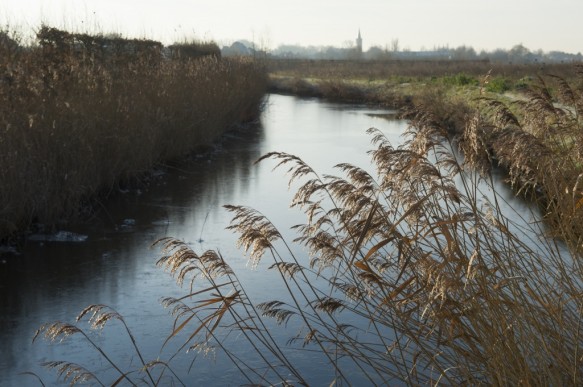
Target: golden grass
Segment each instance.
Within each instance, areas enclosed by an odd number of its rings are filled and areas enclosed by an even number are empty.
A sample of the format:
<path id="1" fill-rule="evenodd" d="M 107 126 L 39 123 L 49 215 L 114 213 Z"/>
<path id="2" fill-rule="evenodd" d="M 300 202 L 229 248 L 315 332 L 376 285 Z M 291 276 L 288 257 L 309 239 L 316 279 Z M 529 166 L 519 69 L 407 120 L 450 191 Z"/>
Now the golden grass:
<path id="1" fill-rule="evenodd" d="M 5 32 L 0 42 L 0 203 L 0 238 L 24 229 L 34 222 L 52 224 L 61 219 L 76 214 L 83 202 L 97 193 L 107 194 L 124 181 L 141 176 L 159 161 L 178 158 L 200 147 L 211 145 L 229 126 L 257 117 L 266 85 L 265 73 L 261 65 L 250 60 L 221 59 L 215 55 L 195 58 L 164 59 L 158 42 L 77 35 L 44 27 L 39 32 L 39 47 L 22 47 Z M 182 51 L 191 46 L 180 45 Z"/>

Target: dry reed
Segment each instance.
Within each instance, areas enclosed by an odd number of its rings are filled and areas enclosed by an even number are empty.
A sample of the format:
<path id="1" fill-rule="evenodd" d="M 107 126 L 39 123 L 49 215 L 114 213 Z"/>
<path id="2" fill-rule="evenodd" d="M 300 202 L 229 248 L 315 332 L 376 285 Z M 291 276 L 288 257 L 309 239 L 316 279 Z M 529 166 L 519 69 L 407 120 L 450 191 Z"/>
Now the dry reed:
<path id="1" fill-rule="evenodd" d="M 274 152 L 264 156 L 290 172 L 290 179 L 302 182 L 291 204 L 306 213 L 306 223 L 295 228 L 299 236 L 294 241 L 308 249 L 311 259 L 298 255 L 273 224 L 256 210 L 239 206 L 226 206 L 235 215 L 230 227 L 240 235 L 239 242 L 254 265 L 268 257 L 290 295 L 287 300 L 266 300 L 259 304 L 252 302 L 230 267 L 218 252 L 208 251 L 199 256 L 184 242 L 169 237 L 159 241 L 166 255 L 157 263 L 171 272 L 180 284 L 189 281 L 206 281 L 206 287 L 193 289 L 182 298 L 163 300 L 177 320 L 167 341 L 176 340 L 180 332 L 189 331 L 179 350 L 213 347 L 224 351 L 249 384 L 309 384 L 312 375 L 306 375 L 291 361 L 286 349 L 274 339 L 264 320 L 272 318 L 281 326 L 293 321 L 303 327 L 298 335 L 292 337 L 288 345 L 299 350 L 317 350 L 325 357 L 337 384 L 352 383 L 357 376 L 371 384 L 405 383 L 410 385 L 473 384 L 577 385 L 582 379 L 581 330 L 583 269 L 574 244 L 561 245 L 543 236 L 538 224 L 516 223 L 524 214 L 504 213 L 499 195 L 488 198 L 481 193 L 493 184 L 486 168 L 483 178 L 467 169 L 479 157 L 467 157 L 464 164 L 453 152 L 445 131 L 427 111 L 411 116 L 412 126 L 406 144 L 395 149 L 378 130 L 370 129 L 376 147 L 370 152 L 376 174 L 348 164 L 337 165 L 345 177 L 321 177 L 300 159 L 292 155 Z M 232 330 L 248 341 L 250 349 L 244 356 L 230 349 L 225 339 Z M 249 361 L 252 352 L 259 356 L 262 365 Z M 484 149 L 476 138 L 471 149 Z"/>
<path id="2" fill-rule="evenodd" d="M 244 59 L 221 59 L 216 55 L 193 58 L 185 54 L 189 45 L 179 45 L 180 58 L 164 58 L 162 45 L 157 42 L 72 34 L 43 26 L 38 33 L 38 47 L 22 46 L 6 32 L 0 33 L 0 161 L 0 239 L 14 232 L 21 232 L 35 222 L 51 224 L 76 214 L 83 203 L 96 194 L 108 194 L 125 181 L 141 177 L 159 161 L 180 158 L 198 148 L 210 145 L 230 126 L 257 117 L 266 85 L 265 72 L 260 64 Z"/>
<path id="3" fill-rule="evenodd" d="M 583 72 L 581 67 L 576 67 L 577 75 L 572 81 L 556 76 L 539 77 L 538 83 L 525 91 L 526 97 L 509 104 L 490 99 L 483 99 L 482 108 L 475 113 L 475 117 L 469 124 L 461 144 L 468 158 L 494 161 L 508 172 L 508 180 L 518 194 L 523 194 L 537 203 L 541 208 L 553 235 L 567 241 L 580 250 L 583 239 L 583 188 L 580 183 L 583 175 L 583 124 L 581 120 L 581 109 L 583 105 Z M 480 149 L 472 144 L 481 143 Z"/>

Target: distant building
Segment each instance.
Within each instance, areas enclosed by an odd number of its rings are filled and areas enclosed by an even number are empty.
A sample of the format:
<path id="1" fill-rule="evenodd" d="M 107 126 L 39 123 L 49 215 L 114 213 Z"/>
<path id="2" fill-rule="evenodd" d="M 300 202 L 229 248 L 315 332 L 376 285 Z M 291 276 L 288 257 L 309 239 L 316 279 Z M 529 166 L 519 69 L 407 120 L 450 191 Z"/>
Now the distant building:
<path id="1" fill-rule="evenodd" d="M 231 56 L 249 56 L 253 55 L 253 50 L 244 43 L 240 41 L 236 41 L 230 46 L 224 46 L 221 51 L 222 51 L 222 55 L 226 57 Z"/>

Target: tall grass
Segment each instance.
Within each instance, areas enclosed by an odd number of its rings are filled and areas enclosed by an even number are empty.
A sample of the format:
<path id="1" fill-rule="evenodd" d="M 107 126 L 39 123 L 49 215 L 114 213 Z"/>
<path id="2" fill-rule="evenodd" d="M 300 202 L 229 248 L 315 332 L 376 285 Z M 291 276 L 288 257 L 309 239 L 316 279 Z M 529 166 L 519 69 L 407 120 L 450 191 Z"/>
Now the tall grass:
<path id="1" fill-rule="evenodd" d="M 216 55 L 195 57 L 184 54 L 188 48 L 195 52 L 196 47 L 183 44 L 172 52 L 183 52 L 183 56 L 171 55 L 166 58 L 162 45 L 158 42 L 73 34 L 43 26 L 38 33 L 38 46 L 23 46 L 8 32 L 0 33 L 0 200 L 0 239 L 35 222 L 51 224 L 75 214 L 87 198 L 115 190 L 121 182 L 141 176 L 154 165 L 164 160 L 179 158 L 198 148 L 210 145 L 231 125 L 257 118 L 266 86 L 266 77 L 262 65 L 246 59 L 223 59 Z M 211 44 L 202 47 L 202 51 L 210 53 Z"/>
<path id="2" fill-rule="evenodd" d="M 337 166 L 339 176 L 322 176 L 296 156 L 278 152 L 269 153 L 261 159 L 287 171 L 290 181 L 299 184 L 291 206 L 305 213 L 306 222 L 294 228 L 298 236 L 291 240 L 257 210 L 241 206 L 225 206 L 234 215 L 230 228 L 239 234 L 239 243 L 253 265 L 268 259 L 270 272 L 281 279 L 281 287 L 290 293 L 283 299 L 250 300 L 236 274 L 218 251 L 195 253 L 187 243 L 168 237 L 157 242 L 164 254 L 157 264 L 170 272 L 180 284 L 191 284 L 185 297 L 164 299 L 176 320 L 167 341 L 183 339 L 179 350 L 214 348 L 222 350 L 242 375 L 242 380 L 251 384 L 309 384 L 313 377 L 295 364 L 289 349 L 320 352 L 330 370 L 332 384 L 351 384 L 360 379 L 372 384 L 451 385 L 580 385 L 583 379 L 583 267 L 579 251 L 580 240 L 563 233 L 563 243 L 549 237 L 541 223 L 529 221 L 527 214 L 508 207 L 494 188 L 488 148 L 479 133 L 491 129 L 484 113 L 469 120 L 461 142 L 462 156 L 440 121 L 427 110 L 419 109 L 410 114 L 411 126 L 403 146 L 395 147 L 376 129 L 369 130 L 374 145 L 370 153 L 373 169 L 365 170 L 346 163 Z M 277 342 L 269 322 L 270 318 L 283 327 L 291 323 L 302 328 L 291 333 L 287 346 Z M 234 332 L 249 345 L 243 354 L 227 346 Z M 579 208 L 579 200 L 562 203 L 566 215 Z M 50 325 L 42 330 L 49 339 L 58 339 Z M 120 370 L 120 378 L 132 374 L 127 370 Z M 506 142 L 513 150 L 521 144 Z M 64 369 L 75 374 L 77 368 Z"/>
<path id="3" fill-rule="evenodd" d="M 491 99 L 484 99 L 482 103 L 483 115 L 476 114 L 465 132 L 465 144 L 471 144 L 477 167 L 482 168 L 493 161 L 507 170 L 509 181 L 517 193 L 532 199 L 542 208 L 545 218 L 553 235 L 569 242 L 580 251 L 583 247 L 583 122 L 581 118 L 583 111 L 583 67 L 577 66 L 573 82 L 558 76 L 539 77 L 537 84 L 525 90 L 525 98 L 507 104 Z"/>
<path id="4" fill-rule="evenodd" d="M 522 214 L 504 214 L 497 195 L 490 201 L 480 194 L 489 184 L 480 185 L 475 174 L 465 172 L 458 159 L 451 153 L 443 133 L 425 116 L 416 116 L 416 129 L 405 147 L 394 149 L 379 132 L 372 131 L 377 147 L 370 153 L 379 174 L 374 175 L 346 163 L 338 166 L 346 177 L 321 177 L 297 157 L 279 153 L 267 155 L 290 170 L 291 179 L 306 177 L 291 205 L 304 210 L 308 222 L 296 228 L 299 236 L 294 240 L 310 252 L 310 262 L 290 250 L 281 233 L 259 211 L 239 206 L 226 207 L 235 214 L 231 227 L 240 234 L 239 242 L 254 263 L 269 258 L 290 293 L 289 301 L 267 300 L 250 311 L 246 297 L 228 270 L 210 271 L 214 266 L 227 266 L 220 256 L 208 252 L 199 257 L 184 243 L 174 240 L 163 240 L 169 255 L 160 261 L 179 276 L 185 275 L 196 265 L 212 277 L 215 302 L 223 307 L 220 317 L 232 313 L 224 325 L 243 332 L 265 332 L 257 321 L 272 316 L 282 325 L 295 318 L 304 327 L 293 343 L 323 352 L 336 376 L 334 382 L 350 384 L 359 373 L 372 384 L 406 383 L 413 385 L 453 384 L 576 385 L 582 380 L 581 329 L 583 302 L 581 295 L 583 268 L 572 244 L 570 250 L 544 238 L 536 224 L 526 231 L 516 221 Z M 210 342 L 220 320 L 211 310 L 189 311 L 177 318 L 177 324 L 196 315 L 193 331 L 201 330 Z M 280 384 L 276 373 L 263 381 L 247 369 L 245 375 L 260 383 Z M 269 347 L 262 341 L 252 336 L 251 342 L 265 352 Z M 275 364 L 287 367 L 280 354 L 274 352 Z M 292 381 L 302 383 L 311 376 L 302 374 Z"/>

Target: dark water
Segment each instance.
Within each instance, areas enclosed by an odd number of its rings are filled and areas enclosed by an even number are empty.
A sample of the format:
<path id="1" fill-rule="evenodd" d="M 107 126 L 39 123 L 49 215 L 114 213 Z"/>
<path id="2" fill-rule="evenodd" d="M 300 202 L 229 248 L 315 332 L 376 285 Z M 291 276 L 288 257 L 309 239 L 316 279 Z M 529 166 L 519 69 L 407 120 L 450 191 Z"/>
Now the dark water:
<path id="1" fill-rule="evenodd" d="M 238 273 L 253 300 L 259 302 L 274 298 L 284 290 L 261 266 L 255 271 L 246 266 L 247 260 L 235 246 L 236 236 L 225 230 L 232 216 L 221 207 L 225 204 L 241 204 L 259 209 L 282 230 L 303 221 L 302 215 L 288 208 L 291 197 L 283 171 L 272 172 L 273 162 L 254 165 L 256 159 L 269 151 L 283 151 L 297 155 L 321 173 L 333 173 L 332 166 L 340 162 L 348 162 L 361 166 L 370 165 L 365 151 L 370 150 L 370 138 L 364 131 L 372 126 L 382 130 L 396 145 L 406 127 L 406 122 L 386 118 L 391 112 L 356 106 L 339 105 L 272 95 L 261 125 L 247 131 L 229 135 L 221 150 L 208 157 L 173 168 L 154 182 L 146 192 L 127 192 L 103 204 L 103 210 L 91 222 L 65 229 L 75 234 L 59 234 L 61 238 L 87 236 L 83 242 L 43 241 L 41 236 L 27 242 L 20 256 L 3 258 L 0 268 L 0 386 L 39 385 L 34 377 L 18 375 L 29 370 L 37 373 L 47 385 L 55 384 L 56 374 L 39 368 L 40 361 L 67 360 L 87 365 L 90 370 L 108 369 L 107 365 L 79 338 L 52 345 L 41 340 L 31 344 L 35 330 L 44 322 L 60 321 L 73 322 L 76 315 L 89 304 L 100 303 L 111 306 L 124 316 L 147 360 L 168 359 L 172 352 L 172 346 L 160 349 L 174 322 L 159 302 L 160 297 L 184 295 L 186 291 L 177 286 L 171 276 L 154 265 L 161 252 L 148 246 L 159 237 L 171 236 L 186 240 L 198 253 L 208 249 L 218 249 Z M 244 382 L 233 368 L 217 354 L 217 362 L 197 358 L 190 373 L 181 372 L 187 385 L 237 385 Z M 129 354 L 130 342 L 118 323 L 113 322 L 94 340 L 121 362 L 138 362 L 137 356 Z M 295 355 L 299 363 L 313 374 L 315 384 L 329 383 L 334 376 L 325 372 L 323 360 L 300 353 Z M 194 354 L 187 354 L 173 361 L 177 370 L 186 370 L 194 358 Z"/>

